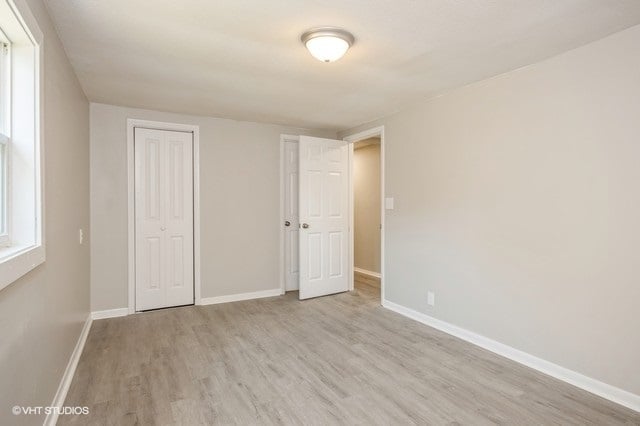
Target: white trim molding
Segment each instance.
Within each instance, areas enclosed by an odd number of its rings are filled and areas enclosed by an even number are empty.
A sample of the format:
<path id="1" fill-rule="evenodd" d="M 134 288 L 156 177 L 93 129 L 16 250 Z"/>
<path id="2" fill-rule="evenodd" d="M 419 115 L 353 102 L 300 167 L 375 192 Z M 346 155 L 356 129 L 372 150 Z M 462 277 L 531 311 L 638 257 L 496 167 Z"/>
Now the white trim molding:
<path id="1" fill-rule="evenodd" d="M 232 302 L 249 300 L 272 297 L 281 296 L 282 294 L 282 288 L 276 288 L 274 289 L 266 290 L 254 292 L 243 293 L 228 295 L 204 298 L 201 298 L 200 305 L 208 305 L 226 303 Z"/>
<path id="2" fill-rule="evenodd" d="M 135 314 L 135 214 L 134 210 L 135 198 L 135 174 L 134 151 L 134 129 L 138 127 L 152 129 L 193 133 L 193 198 L 194 220 L 193 226 L 194 258 L 194 305 L 200 304 L 201 294 L 201 266 L 200 243 L 200 177 L 199 166 L 200 162 L 199 137 L 199 126 L 195 125 L 152 121 L 128 118 L 127 123 L 127 160 L 128 182 L 128 314 Z"/>
<path id="3" fill-rule="evenodd" d="M 354 272 L 358 273 L 372 277 L 377 278 L 381 278 L 381 274 L 377 272 L 372 271 L 360 268 L 354 266 Z"/>
<path id="4" fill-rule="evenodd" d="M 118 308 L 116 309 L 104 310 L 91 312 L 92 320 L 97 320 L 111 318 L 120 317 L 129 315 L 129 308 Z"/>
<path id="5" fill-rule="evenodd" d="M 61 408 L 65 401 L 68 391 L 76 370 L 77 366 L 85 345 L 92 323 L 92 317 L 90 314 L 86 320 L 75 347 L 71 355 L 51 405 L 53 407 Z M 59 411 L 51 410 L 44 421 L 44 426 L 52 426 L 56 424 Z"/>
<path id="6" fill-rule="evenodd" d="M 392 302 L 385 300 L 382 305 L 390 310 L 456 337 L 511 360 L 526 366 L 611 401 L 636 411 L 640 412 L 640 396 L 589 377 L 509 346 L 473 332 Z"/>

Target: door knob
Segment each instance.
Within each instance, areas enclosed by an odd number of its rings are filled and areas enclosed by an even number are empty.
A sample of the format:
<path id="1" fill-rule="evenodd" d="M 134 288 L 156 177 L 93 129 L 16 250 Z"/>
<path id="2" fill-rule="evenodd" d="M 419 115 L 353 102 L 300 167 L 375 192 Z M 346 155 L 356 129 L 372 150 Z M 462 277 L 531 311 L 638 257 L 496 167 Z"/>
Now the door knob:
<path id="1" fill-rule="evenodd" d="M 291 225 L 290 221 L 286 220 L 288 221 L 285 221 L 284 225 L 287 227 L 289 227 Z"/>
<path id="2" fill-rule="evenodd" d="M 166 229 L 166 227 L 160 227 L 161 232 L 162 231 L 165 231 Z"/>
<path id="3" fill-rule="evenodd" d="M 302 226 L 302 228 L 306 229 L 309 228 L 309 224 L 305 223 L 303 223 Z"/>

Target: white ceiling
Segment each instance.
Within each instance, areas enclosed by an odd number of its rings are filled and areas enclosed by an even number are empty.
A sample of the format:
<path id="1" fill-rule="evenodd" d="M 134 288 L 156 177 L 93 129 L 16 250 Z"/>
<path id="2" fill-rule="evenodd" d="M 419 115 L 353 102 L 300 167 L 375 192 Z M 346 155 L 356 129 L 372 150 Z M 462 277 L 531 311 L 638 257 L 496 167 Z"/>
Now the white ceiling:
<path id="1" fill-rule="evenodd" d="M 238 0 L 46 0 L 64 45 L 85 92 L 91 101 L 160 110 L 314 128 L 342 129 L 390 114 L 416 101 L 462 85 L 524 66 L 640 23 L 640 0 Z M 356 36 L 356 43 L 339 62 L 324 64 L 312 58 L 298 39 L 308 27 L 331 25 L 346 28 Z"/>

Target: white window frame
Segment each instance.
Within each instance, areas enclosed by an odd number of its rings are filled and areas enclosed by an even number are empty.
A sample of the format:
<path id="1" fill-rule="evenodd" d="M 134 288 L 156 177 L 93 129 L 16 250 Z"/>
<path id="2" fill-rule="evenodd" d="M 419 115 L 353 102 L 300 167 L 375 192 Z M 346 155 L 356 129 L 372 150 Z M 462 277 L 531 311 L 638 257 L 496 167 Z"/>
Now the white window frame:
<path id="1" fill-rule="evenodd" d="M 10 45 L 11 53 L 9 57 L 10 68 L 8 113 L 9 123 L 1 128 L 6 134 L 0 138 L 5 148 L 7 189 L 6 194 L 6 237 L 4 241 L 0 236 L 0 291 L 45 261 L 44 220 L 44 198 L 42 134 L 43 77 L 41 71 L 41 58 L 43 58 L 43 35 L 25 0 L 0 0 L 0 25 Z"/>
<path id="2" fill-rule="evenodd" d="M 10 135 L 11 72 L 10 42 L 0 27 L 0 94 L 4 95 L 0 97 L 0 127 L 0 151 L 1 172 L 0 179 L 0 248 L 10 246 L 10 209 L 6 208 L 9 198 L 10 185 L 8 181 L 10 165 Z"/>
<path id="3" fill-rule="evenodd" d="M 9 247 L 11 243 L 9 229 L 10 231 L 10 210 L 8 207 L 8 202 L 10 189 L 10 185 L 8 181 L 9 175 L 8 171 L 10 167 L 10 141 L 9 137 L 2 133 L 0 133 L 0 248 Z"/>

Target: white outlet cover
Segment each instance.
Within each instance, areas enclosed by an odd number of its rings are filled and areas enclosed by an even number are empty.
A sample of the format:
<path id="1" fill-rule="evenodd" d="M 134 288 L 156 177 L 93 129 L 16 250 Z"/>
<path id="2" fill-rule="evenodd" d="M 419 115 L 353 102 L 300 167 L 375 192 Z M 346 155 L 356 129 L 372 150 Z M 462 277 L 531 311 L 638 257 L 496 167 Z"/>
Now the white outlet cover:
<path id="1" fill-rule="evenodd" d="M 385 198 L 385 209 L 388 210 L 393 210 L 394 208 L 394 198 L 392 197 L 389 197 Z"/>
<path id="2" fill-rule="evenodd" d="M 427 294 L 427 301 L 428 305 L 433 306 L 435 305 L 435 295 L 433 292 L 429 291 Z"/>

